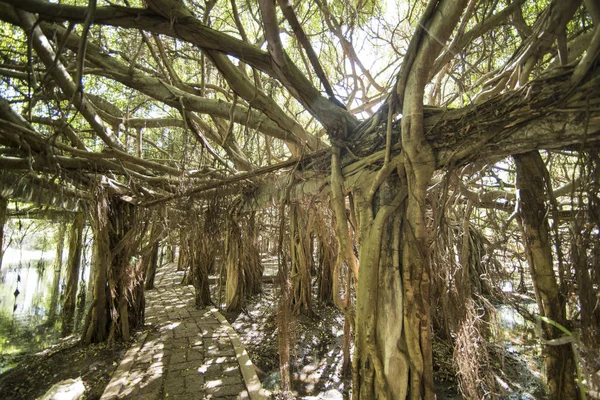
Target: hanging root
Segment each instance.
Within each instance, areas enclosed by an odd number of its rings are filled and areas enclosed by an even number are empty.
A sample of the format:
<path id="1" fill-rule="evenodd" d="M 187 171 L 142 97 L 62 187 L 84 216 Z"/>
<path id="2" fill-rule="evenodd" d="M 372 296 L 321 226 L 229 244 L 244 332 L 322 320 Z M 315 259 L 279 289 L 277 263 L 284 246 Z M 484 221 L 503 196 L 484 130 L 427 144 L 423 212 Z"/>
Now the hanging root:
<path id="1" fill-rule="evenodd" d="M 485 339 L 480 332 L 481 320 L 477 314 L 473 300 L 468 299 L 465 308 L 466 310 L 464 319 L 458 328 L 455 341 L 453 359 L 454 365 L 459 378 L 459 387 L 463 395 L 467 398 L 482 398 L 485 393 L 490 391 L 494 386 L 493 376 L 490 374 L 491 368 L 490 361 Z"/>

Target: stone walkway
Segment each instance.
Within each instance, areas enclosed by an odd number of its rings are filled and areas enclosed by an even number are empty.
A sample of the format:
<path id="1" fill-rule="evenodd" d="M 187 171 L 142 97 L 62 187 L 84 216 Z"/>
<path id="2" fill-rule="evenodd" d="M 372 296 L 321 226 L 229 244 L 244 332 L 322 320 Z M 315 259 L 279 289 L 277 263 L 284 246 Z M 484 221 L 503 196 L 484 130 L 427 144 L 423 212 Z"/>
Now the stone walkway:
<path id="1" fill-rule="evenodd" d="M 155 281 L 155 289 L 146 292 L 146 325 L 149 329 L 137 344 L 130 348 L 116 370 L 100 400 L 125 399 L 153 400 L 158 399 L 190 400 L 203 399 L 247 399 L 256 400 L 269 398 L 268 392 L 262 389 L 252 364 L 235 331 L 216 309 L 199 309 L 195 307 L 193 286 L 180 285 L 184 272 L 177 272 L 175 264 L 168 264 L 158 269 Z"/>

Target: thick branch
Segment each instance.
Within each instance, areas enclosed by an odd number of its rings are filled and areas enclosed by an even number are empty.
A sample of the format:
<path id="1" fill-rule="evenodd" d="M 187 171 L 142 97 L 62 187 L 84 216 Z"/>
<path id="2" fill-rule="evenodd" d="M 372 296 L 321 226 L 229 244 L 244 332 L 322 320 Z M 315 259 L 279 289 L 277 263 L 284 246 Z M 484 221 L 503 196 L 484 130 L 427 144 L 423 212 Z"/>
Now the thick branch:
<path id="1" fill-rule="evenodd" d="M 54 62 L 57 56 L 39 27 L 36 24 L 36 19 L 32 14 L 18 10 L 19 17 L 24 28 L 32 38 L 32 43 L 35 50 L 38 55 L 47 68 L 51 70 L 52 75 L 66 95 L 69 97 L 100 138 L 110 147 L 119 149 L 123 149 L 122 145 L 97 115 L 83 95 L 82 91 L 77 89 L 77 86 L 60 61 Z"/>
<path id="2" fill-rule="evenodd" d="M 233 56 L 254 67 L 274 77 L 279 76 L 272 67 L 274 63 L 270 55 L 258 48 L 233 37 L 205 26 L 199 19 L 190 17 L 166 18 L 147 9 L 143 9 L 115 6 L 97 7 L 94 20 L 95 24 L 116 26 L 126 28 L 142 29 L 153 33 L 166 35 L 183 40 L 198 46 L 204 50 L 212 50 Z M 287 56 L 285 66 L 281 71 L 286 75 L 282 82 L 292 95 L 302 103 L 305 108 L 325 126 L 336 125 L 343 120 L 351 128 L 355 127 L 358 121 L 349 113 L 324 97 L 319 92 Z M 38 13 L 42 19 L 50 21 L 65 21 L 82 22 L 85 14 L 86 7 L 71 6 L 51 3 L 40 0 L 0 0 L 0 3 L 7 3 L 28 11 Z M 10 8 L 0 7 L 0 18 L 10 21 L 10 16 L 2 13 L 10 13 Z"/>

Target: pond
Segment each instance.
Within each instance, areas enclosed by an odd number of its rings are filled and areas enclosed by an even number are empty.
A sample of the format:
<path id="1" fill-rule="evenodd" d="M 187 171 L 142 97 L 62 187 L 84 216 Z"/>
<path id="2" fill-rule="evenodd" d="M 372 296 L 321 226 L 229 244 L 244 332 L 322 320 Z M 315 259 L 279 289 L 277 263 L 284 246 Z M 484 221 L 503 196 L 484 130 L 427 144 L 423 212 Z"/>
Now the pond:
<path id="1" fill-rule="evenodd" d="M 65 281 L 64 269 L 56 271 L 54 265 L 55 251 L 24 250 L 8 248 L 5 253 L 0 274 L 0 372 L 10 367 L 12 356 L 24 352 L 44 350 L 61 339 L 60 306 Z M 84 258 L 83 278 L 88 282 L 89 268 L 85 260 L 90 258 Z M 67 251 L 63 253 L 66 259 Z"/>

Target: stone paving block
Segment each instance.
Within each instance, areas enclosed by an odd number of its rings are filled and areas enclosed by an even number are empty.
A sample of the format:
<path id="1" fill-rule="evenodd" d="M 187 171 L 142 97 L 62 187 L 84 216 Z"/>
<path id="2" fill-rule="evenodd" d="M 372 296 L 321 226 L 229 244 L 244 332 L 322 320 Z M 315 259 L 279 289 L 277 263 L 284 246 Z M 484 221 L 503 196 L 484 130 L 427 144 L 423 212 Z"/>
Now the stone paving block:
<path id="1" fill-rule="evenodd" d="M 206 399 L 204 393 L 195 393 L 191 394 L 187 393 L 186 394 L 173 396 L 173 398 L 169 397 L 169 400 L 202 400 Z"/>
<path id="2" fill-rule="evenodd" d="M 130 385 L 123 387 L 118 397 L 121 398 L 135 398 L 139 396 L 140 394 L 140 390 L 139 386 L 135 385 Z"/>
<path id="3" fill-rule="evenodd" d="M 250 399 L 250 397 L 247 391 L 245 391 L 235 396 L 214 397 L 210 397 L 215 399 L 217 398 L 220 400 L 245 400 Z"/>
<path id="4" fill-rule="evenodd" d="M 151 394 L 155 393 L 159 396 L 162 388 L 163 382 L 162 376 L 154 376 L 139 384 L 140 394 L 143 398 L 150 397 Z"/>
<path id="5" fill-rule="evenodd" d="M 212 338 L 217 336 L 215 335 L 214 337 L 214 328 L 212 327 L 203 326 L 205 327 L 201 327 L 200 335 L 204 338 Z"/>
<path id="6" fill-rule="evenodd" d="M 229 349 L 233 348 L 229 339 L 228 336 L 223 336 L 219 337 L 209 338 L 205 339 L 205 346 L 207 350 L 213 351 L 217 351 L 221 349 Z"/>
<path id="7" fill-rule="evenodd" d="M 195 375 L 188 375 L 184 377 L 185 382 L 185 386 L 186 392 L 199 392 L 203 390 L 205 386 L 205 383 L 204 376 L 197 374 Z"/>
<path id="8" fill-rule="evenodd" d="M 134 385 L 142 381 L 145 375 L 145 369 L 143 370 L 137 370 L 133 369 L 135 370 L 131 370 L 128 376 L 127 383 L 127 385 Z"/>
<path id="9" fill-rule="evenodd" d="M 177 338 L 177 335 L 180 335 L 180 337 L 188 338 L 195 337 L 197 334 L 198 336 L 198 328 L 192 329 L 186 328 L 188 329 L 184 329 L 178 333 L 177 332 L 175 337 Z"/>
<path id="10" fill-rule="evenodd" d="M 196 366 L 198 365 L 193 362 L 184 362 L 180 363 L 170 364 L 168 366 L 168 371 L 176 371 L 188 369 L 192 369 L 199 368 Z"/>
<path id="11" fill-rule="evenodd" d="M 187 370 L 184 369 L 180 370 L 169 370 L 166 375 L 165 380 L 172 380 L 176 378 L 181 378 L 186 375 L 185 374 Z"/>
<path id="12" fill-rule="evenodd" d="M 170 348 L 166 348 L 161 351 L 162 353 L 161 362 L 166 363 L 167 361 L 170 357 L 174 350 L 173 349 L 169 347 Z M 159 353 L 156 354 L 160 354 L 160 351 Z"/>
<path id="13" fill-rule="evenodd" d="M 212 388 L 207 388 L 206 391 L 207 395 L 211 395 L 215 398 L 230 396 L 236 396 L 245 391 L 245 386 L 242 384 L 238 384 L 234 385 L 225 385 L 219 386 Z"/>
<path id="14" fill-rule="evenodd" d="M 228 342 L 229 343 L 219 343 L 218 345 L 218 349 L 211 349 L 211 351 L 214 351 L 216 355 L 221 356 L 234 356 L 236 355 L 235 350 L 232 344 Z"/>
<path id="15" fill-rule="evenodd" d="M 187 348 L 189 345 L 189 340 L 186 338 L 177 338 L 171 341 L 174 347 L 179 348 Z"/>
<path id="16" fill-rule="evenodd" d="M 212 354 L 206 354 L 204 362 L 208 365 L 215 364 L 220 364 L 235 363 L 237 362 L 237 358 L 232 356 L 224 356 Z"/>
<path id="17" fill-rule="evenodd" d="M 218 343 L 219 349 L 224 350 L 232 350 L 234 349 L 233 345 L 231 341 L 219 341 Z"/>
<path id="18" fill-rule="evenodd" d="M 212 316 L 209 310 L 203 309 L 195 309 L 189 311 L 190 317 L 195 318 L 201 318 L 207 316 Z"/>
<path id="19" fill-rule="evenodd" d="M 151 376 L 154 375 L 163 375 L 166 371 L 166 367 L 164 363 L 160 361 L 156 361 L 151 364 L 150 365 L 146 372 L 146 374 Z"/>
<path id="20" fill-rule="evenodd" d="M 166 359 L 167 355 L 170 355 L 170 353 L 171 352 L 160 349 L 153 354 L 152 359 L 153 362 L 159 362 L 165 359 Z"/>
<path id="21" fill-rule="evenodd" d="M 173 334 L 172 329 L 167 326 L 162 326 L 159 328 L 160 334 L 160 340 L 164 341 L 168 341 L 169 339 L 173 338 Z"/>
<path id="22" fill-rule="evenodd" d="M 241 376 L 237 375 L 210 378 L 212 379 L 206 381 L 205 385 L 206 389 L 215 387 L 220 386 L 228 385 L 243 384 Z"/>
<path id="23" fill-rule="evenodd" d="M 236 354 L 230 335 L 232 330 L 221 315 L 215 309 L 197 309 L 195 305 L 195 295 L 192 287 L 180 285 L 184 272 L 160 267 L 155 280 L 156 288 L 146 294 L 146 318 L 149 329 L 138 346 L 119 366 L 119 376 L 114 376 L 103 398 L 123 398 L 139 400 L 156 400 L 160 399 L 175 400 L 215 399 L 262 399 L 266 397 L 252 397 L 246 388 Z"/>
<path id="24" fill-rule="evenodd" d="M 161 392 L 149 391 L 144 391 L 140 390 L 139 395 L 140 400 L 162 400 L 164 397 Z"/>
<path id="25" fill-rule="evenodd" d="M 236 375 L 240 374 L 239 367 L 237 363 L 216 364 L 206 364 L 206 361 L 198 371 L 203 374 L 204 374 L 206 379 L 209 379 L 209 377 L 222 377 L 227 376 Z"/>
<path id="26" fill-rule="evenodd" d="M 150 368 L 151 363 L 149 362 L 141 362 L 138 360 L 136 360 L 133 365 L 132 367 L 132 371 L 136 371 L 137 372 L 139 371 L 143 373 L 149 368 Z"/>
<path id="27" fill-rule="evenodd" d="M 203 360 L 204 358 L 204 352 L 202 348 L 194 347 L 187 351 L 187 361 Z"/>
<path id="28" fill-rule="evenodd" d="M 185 391 L 184 381 L 183 377 L 176 377 L 165 380 L 164 387 L 165 396 L 170 396 L 178 394 L 183 394 Z"/>
<path id="29" fill-rule="evenodd" d="M 155 330 L 151 330 L 153 331 L 149 332 L 148 336 L 144 345 L 144 346 L 148 346 L 152 348 L 152 349 L 156 349 L 158 346 L 162 346 L 163 345 L 160 341 L 160 333 Z"/>
<path id="30" fill-rule="evenodd" d="M 178 346 L 180 347 L 172 352 L 169 362 L 169 364 L 174 364 L 181 363 L 186 361 L 186 352 L 184 348 L 184 346 Z"/>

